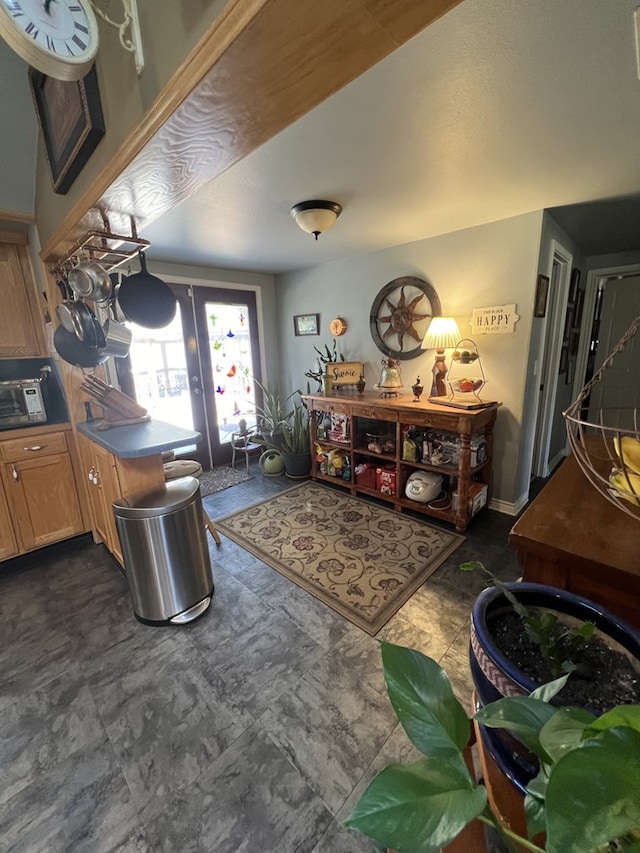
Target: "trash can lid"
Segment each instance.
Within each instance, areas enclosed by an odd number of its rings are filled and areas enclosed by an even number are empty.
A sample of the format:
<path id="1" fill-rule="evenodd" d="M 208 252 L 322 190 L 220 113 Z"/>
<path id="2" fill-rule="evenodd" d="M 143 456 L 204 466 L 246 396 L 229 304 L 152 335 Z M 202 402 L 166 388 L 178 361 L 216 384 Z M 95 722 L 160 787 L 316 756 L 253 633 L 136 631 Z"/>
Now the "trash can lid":
<path id="1" fill-rule="evenodd" d="M 199 492 L 199 482 L 195 477 L 188 476 L 167 482 L 164 486 L 153 490 L 124 497 L 115 501 L 112 506 L 116 516 L 124 518 L 145 518 L 162 516 L 182 508 L 192 503 Z"/>

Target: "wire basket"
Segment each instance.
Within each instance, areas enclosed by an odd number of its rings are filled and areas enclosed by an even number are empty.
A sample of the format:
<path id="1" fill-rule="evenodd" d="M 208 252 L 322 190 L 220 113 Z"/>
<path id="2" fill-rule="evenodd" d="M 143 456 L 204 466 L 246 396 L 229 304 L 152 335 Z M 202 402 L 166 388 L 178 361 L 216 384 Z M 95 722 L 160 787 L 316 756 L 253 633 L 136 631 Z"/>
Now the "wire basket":
<path id="1" fill-rule="evenodd" d="M 576 460 L 590 483 L 608 500 L 628 515 L 640 521 L 640 412 L 639 408 L 588 408 L 588 421 L 585 416 L 586 403 L 595 385 L 602 380 L 603 373 L 634 335 L 640 326 L 640 317 L 637 317 L 592 378 L 585 386 L 577 398 L 564 413 L 569 441 Z"/>

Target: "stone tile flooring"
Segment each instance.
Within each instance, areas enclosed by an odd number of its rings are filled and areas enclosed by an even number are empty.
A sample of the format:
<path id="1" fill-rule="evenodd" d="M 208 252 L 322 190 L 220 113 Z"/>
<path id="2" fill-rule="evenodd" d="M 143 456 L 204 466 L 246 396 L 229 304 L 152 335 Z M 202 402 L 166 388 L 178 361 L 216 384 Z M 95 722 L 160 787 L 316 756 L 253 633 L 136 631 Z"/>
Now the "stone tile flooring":
<path id="1" fill-rule="evenodd" d="M 0 768 L 0 852 L 5 853 L 161 853 L 370 853 L 371 843 L 340 826 L 371 777 L 388 761 L 411 759 L 412 748 L 398 724 L 385 693 L 378 643 L 225 537 L 218 548 L 210 541 L 216 591 L 206 616 L 185 627 L 147 627 L 133 619 L 126 580 L 108 553 L 85 536 L 3 564 L 0 571 Z M 458 572 L 459 562 L 479 558 L 506 580 L 518 577 L 516 562 L 506 540 L 514 519 L 487 510 L 471 524 L 464 542 L 377 636 L 423 650 L 443 663 L 464 703 L 470 695 L 467 653 L 469 611 L 482 579 Z M 252 480 L 203 499 L 213 520 L 295 484 L 285 478 L 264 478 L 254 462 Z"/>

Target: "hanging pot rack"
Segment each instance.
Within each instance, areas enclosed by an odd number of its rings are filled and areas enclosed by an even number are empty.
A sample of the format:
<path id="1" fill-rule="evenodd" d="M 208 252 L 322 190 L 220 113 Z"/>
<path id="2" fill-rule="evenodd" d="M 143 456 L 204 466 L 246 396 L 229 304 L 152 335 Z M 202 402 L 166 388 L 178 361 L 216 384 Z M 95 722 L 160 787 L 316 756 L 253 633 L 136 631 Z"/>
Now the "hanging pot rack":
<path id="1" fill-rule="evenodd" d="M 131 218 L 131 234 L 126 236 L 116 234 L 111 231 L 107 216 L 102 214 L 104 230 L 90 230 L 77 240 L 66 255 L 50 268 L 51 273 L 57 277 L 63 277 L 82 260 L 96 261 L 102 265 L 107 273 L 134 257 L 142 250 L 150 246 L 150 241 L 138 237 L 133 218 Z"/>

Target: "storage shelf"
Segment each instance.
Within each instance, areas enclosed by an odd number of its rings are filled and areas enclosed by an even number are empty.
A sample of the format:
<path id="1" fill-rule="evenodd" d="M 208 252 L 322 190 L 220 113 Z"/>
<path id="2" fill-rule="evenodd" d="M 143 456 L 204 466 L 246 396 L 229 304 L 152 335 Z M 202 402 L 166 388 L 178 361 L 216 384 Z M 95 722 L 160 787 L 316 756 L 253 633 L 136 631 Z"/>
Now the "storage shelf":
<path id="1" fill-rule="evenodd" d="M 449 409 L 427 402 L 415 403 L 411 394 L 385 400 L 370 392 L 359 396 L 342 394 L 338 397 L 309 394 L 303 395 L 311 416 L 312 478 L 348 488 L 352 494 L 365 495 L 393 505 L 396 510 L 408 510 L 454 524 L 458 531 L 464 531 L 474 514 L 471 502 L 471 484 L 475 479 L 484 485 L 490 486 L 494 426 L 499 403 L 490 403 L 474 409 Z M 443 432 L 457 438 L 460 447 L 459 458 L 456 464 L 433 465 L 422 462 L 412 462 L 402 459 L 403 436 L 406 426 L 411 426 L 427 435 L 432 431 Z M 404 491 L 407 477 L 414 471 L 420 470 L 434 472 L 448 478 L 450 490 L 455 487 L 458 497 L 458 508 L 437 509 L 406 497 Z M 355 465 L 369 461 L 377 467 L 389 468 L 389 479 L 395 478 L 395 494 L 389 494 L 355 481 Z M 348 454 L 352 477 L 348 480 L 322 473 L 314 445 Z M 338 412 L 349 420 L 350 441 L 343 443 L 317 436 L 317 422 L 329 412 Z M 380 434 L 395 442 L 395 452 L 378 454 L 361 445 L 364 419 L 369 423 L 371 433 L 377 430 L 371 424 L 377 425 Z M 483 436 L 486 442 L 487 459 L 478 465 L 470 467 L 470 446 L 473 436 Z"/>

